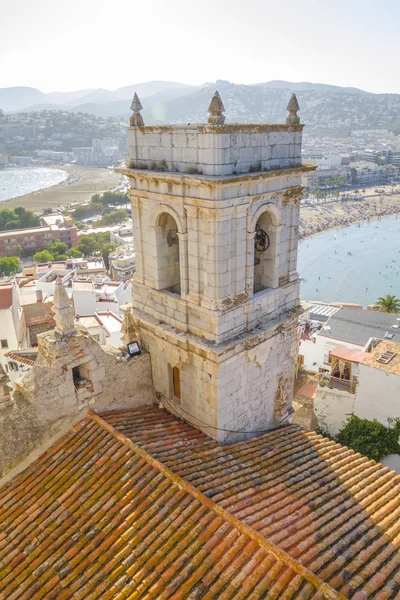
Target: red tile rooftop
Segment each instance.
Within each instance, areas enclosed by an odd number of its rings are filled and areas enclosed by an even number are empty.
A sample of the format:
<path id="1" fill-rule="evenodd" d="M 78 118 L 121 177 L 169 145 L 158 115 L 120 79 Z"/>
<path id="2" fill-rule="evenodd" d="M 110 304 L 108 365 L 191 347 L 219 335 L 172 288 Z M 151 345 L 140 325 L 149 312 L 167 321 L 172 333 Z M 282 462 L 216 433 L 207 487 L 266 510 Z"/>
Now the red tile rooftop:
<path id="1" fill-rule="evenodd" d="M 30 366 L 34 365 L 37 355 L 37 351 L 33 350 L 30 351 L 30 353 L 28 349 L 28 351 L 24 353 L 24 352 L 20 353 L 17 351 L 10 351 L 5 353 L 4 356 L 13 360 Z M 34 359 L 29 358 L 23 355 L 25 354 L 31 354 Z"/>
<path id="2" fill-rule="evenodd" d="M 0 491 L 0 600 L 74 599 L 78 600 L 222 599 L 244 599 L 338 598 L 342 597 L 306 568 L 244 523 L 240 522 L 211 500 L 95 415 L 91 415 Z"/>
<path id="3" fill-rule="evenodd" d="M 281 428 L 240 443 L 222 447 L 192 426 L 156 407 L 147 407 L 130 411 L 103 413 L 104 419 L 225 510 L 287 553 L 345 597 L 361 599 L 374 598 L 381 600 L 400 597 L 400 476 L 387 468 L 313 432 L 306 432 L 295 426 Z"/>

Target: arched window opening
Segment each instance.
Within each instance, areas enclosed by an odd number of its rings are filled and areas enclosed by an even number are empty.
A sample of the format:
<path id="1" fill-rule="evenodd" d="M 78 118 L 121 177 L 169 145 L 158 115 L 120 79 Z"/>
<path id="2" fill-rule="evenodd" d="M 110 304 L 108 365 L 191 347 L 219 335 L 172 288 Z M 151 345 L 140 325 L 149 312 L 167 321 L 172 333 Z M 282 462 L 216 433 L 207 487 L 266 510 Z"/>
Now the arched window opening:
<path id="1" fill-rule="evenodd" d="M 158 219 L 157 234 L 157 256 L 158 278 L 158 288 L 176 294 L 180 295 L 181 291 L 180 280 L 180 255 L 178 229 L 175 219 L 168 213 L 162 213 Z"/>
<path id="2" fill-rule="evenodd" d="M 254 266 L 253 289 L 253 294 L 268 288 L 273 288 L 277 286 L 276 275 L 276 229 L 274 226 L 273 216 L 269 211 L 265 211 L 259 218 L 256 224 L 254 238 Z"/>

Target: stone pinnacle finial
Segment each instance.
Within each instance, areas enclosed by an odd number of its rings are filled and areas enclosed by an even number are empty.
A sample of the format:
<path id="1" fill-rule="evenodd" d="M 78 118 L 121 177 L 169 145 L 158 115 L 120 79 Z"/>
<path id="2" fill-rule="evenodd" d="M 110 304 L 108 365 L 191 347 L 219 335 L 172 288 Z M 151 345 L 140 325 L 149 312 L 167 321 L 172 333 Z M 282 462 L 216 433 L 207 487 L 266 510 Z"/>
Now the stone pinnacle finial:
<path id="1" fill-rule="evenodd" d="M 69 298 L 60 278 L 58 278 L 55 285 L 54 302 L 52 310 L 55 316 L 56 327 L 55 328 L 55 332 L 63 336 L 76 333 L 74 322 L 75 317 L 74 310 Z"/>
<path id="2" fill-rule="evenodd" d="M 286 124 L 291 125 L 296 125 L 300 123 L 300 119 L 296 112 L 300 110 L 300 108 L 295 93 L 293 93 L 290 98 L 289 102 L 287 106 L 287 110 L 289 114 L 286 119 Z"/>
<path id="3" fill-rule="evenodd" d="M 130 118 L 130 126 L 144 126 L 144 122 L 140 112 L 143 108 L 138 96 L 137 96 L 136 92 L 135 92 L 131 105 L 130 110 L 134 111 Z"/>
<path id="4" fill-rule="evenodd" d="M 224 124 L 225 120 L 225 116 L 222 114 L 225 110 L 223 103 L 218 91 L 216 91 L 213 96 L 208 109 L 209 114 L 208 121 L 209 124 Z"/>

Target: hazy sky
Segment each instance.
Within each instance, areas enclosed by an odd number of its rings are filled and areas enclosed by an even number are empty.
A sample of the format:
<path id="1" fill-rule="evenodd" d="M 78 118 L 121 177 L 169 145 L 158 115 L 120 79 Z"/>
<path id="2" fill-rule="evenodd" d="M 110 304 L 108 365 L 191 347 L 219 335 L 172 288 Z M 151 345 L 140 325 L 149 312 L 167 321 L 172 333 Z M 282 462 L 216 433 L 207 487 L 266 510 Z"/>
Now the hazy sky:
<path id="1" fill-rule="evenodd" d="M 400 0 L 140 0 L 0 0 L 0 87 L 23 85 L 36 87 L 46 92 L 101 87 L 111 89 L 140 82 L 158 79 L 197 84 L 226 78 L 235 83 L 254 83 L 277 79 L 319 82 L 358 87 L 375 92 L 400 92 L 399 64 L 400 44 Z"/>

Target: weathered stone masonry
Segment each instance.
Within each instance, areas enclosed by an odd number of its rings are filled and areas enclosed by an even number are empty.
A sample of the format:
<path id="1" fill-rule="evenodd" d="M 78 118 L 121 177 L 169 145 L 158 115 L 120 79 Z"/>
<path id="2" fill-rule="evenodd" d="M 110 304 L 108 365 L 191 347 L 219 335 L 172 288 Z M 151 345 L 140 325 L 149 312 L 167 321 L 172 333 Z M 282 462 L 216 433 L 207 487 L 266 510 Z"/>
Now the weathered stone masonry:
<path id="1" fill-rule="evenodd" d="M 88 408 L 99 410 L 129 408 L 149 404 L 154 400 L 149 355 L 145 353 L 133 359 L 127 359 L 116 349 L 101 346 L 85 330 L 75 329 L 72 310 L 66 293 L 59 280 L 57 284 L 54 302 L 56 330 L 38 335 L 38 356 L 30 371 L 15 383 L 16 392 L 12 395 L 7 391 L 4 374 L 1 380 L 3 393 L 0 397 L 0 474 L 7 471 L 18 463 L 33 449 L 57 436 L 67 426 L 86 414 Z"/>
<path id="2" fill-rule="evenodd" d="M 131 125 L 128 134 L 132 168 L 120 169 L 130 180 L 136 259 L 136 271 L 133 281 L 133 317 L 142 345 L 151 355 L 154 387 L 165 406 L 221 441 L 240 439 L 255 431 L 267 429 L 282 423 L 290 416 L 297 338 L 296 324 L 299 302 L 299 280 L 296 268 L 301 175 L 310 168 L 301 165 L 301 134 L 303 126 L 298 124 L 297 108 L 291 99 L 288 121 L 286 125 L 224 125 L 222 100 L 213 98 L 209 125 L 150 127 Z"/>

